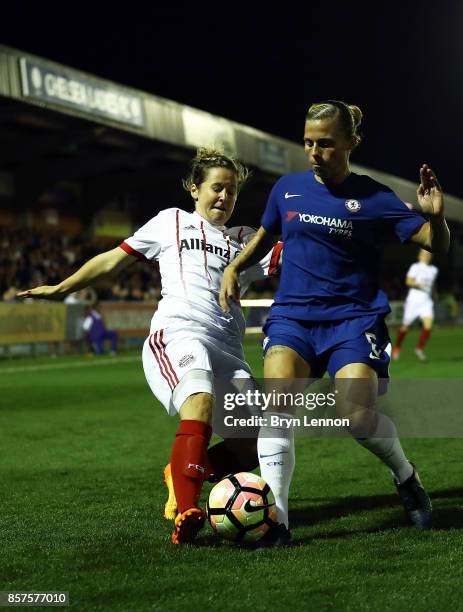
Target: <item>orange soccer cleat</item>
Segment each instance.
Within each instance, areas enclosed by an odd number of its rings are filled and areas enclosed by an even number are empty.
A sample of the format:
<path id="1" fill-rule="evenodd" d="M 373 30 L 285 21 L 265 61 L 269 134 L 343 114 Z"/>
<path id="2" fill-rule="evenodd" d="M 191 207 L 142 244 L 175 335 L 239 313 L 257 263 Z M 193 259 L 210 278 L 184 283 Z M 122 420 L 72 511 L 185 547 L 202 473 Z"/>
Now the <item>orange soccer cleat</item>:
<path id="1" fill-rule="evenodd" d="M 191 508 L 181 513 L 179 513 L 175 520 L 175 528 L 171 539 L 174 544 L 179 544 L 192 542 L 195 538 L 200 529 L 204 526 L 206 515 L 204 511 L 198 508 Z"/>

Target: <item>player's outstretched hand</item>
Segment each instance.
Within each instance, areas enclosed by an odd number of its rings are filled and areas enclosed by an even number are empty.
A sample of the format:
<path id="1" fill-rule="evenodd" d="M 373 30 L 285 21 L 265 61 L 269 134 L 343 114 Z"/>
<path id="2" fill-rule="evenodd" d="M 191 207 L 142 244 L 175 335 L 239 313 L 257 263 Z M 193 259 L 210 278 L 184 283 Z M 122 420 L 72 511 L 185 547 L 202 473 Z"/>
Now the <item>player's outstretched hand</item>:
<path id="1" fill-rule="evenodd" d="M 240 296 L 240 286 L 239 275 L 233 266 L 228 265 L 225 269 L 221 283 L 220 300 L 220 305 L 223 311 L 228 312 L 230 311 L 229 298 L 239 304 Z"/>
<path id="2" fill-rule="evenodd" d="M 444 209 L 444 201 L 442 189 L 438 181 L 436 176 L 432 170 L 427 164 L 424 164 L 420 169 L 420 184 L 417 190 L 417 197 L 422 213 L 427 215 L 434 216 L 443 215 Z"/>
<path id="3" fill-rule="evenodd" d="M 34 288 L 22 291 L 17 293 L 17 297 L 24 298 L 32 298 L 41 299 L 58 300 L 64 297 L 63 293 L 59 289 L 59 285 L 52 286 L 41 286 Z"/>

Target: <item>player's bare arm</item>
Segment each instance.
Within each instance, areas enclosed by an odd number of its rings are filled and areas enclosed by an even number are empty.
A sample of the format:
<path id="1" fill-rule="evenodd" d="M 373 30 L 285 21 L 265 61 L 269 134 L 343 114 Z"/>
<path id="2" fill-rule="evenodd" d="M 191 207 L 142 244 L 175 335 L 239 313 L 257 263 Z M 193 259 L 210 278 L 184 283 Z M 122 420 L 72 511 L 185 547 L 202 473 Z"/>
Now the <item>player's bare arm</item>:
<path id="1" fill-rule="evenodd" d="M 256 234 L 239 255 L 225 268 L 223 278 L 221 283 L 220 302 L 222 309 L 227 313 L 230 309 L 227 298 L 239 303 L 240 293 L 240 287 L 239 276 L 240 272 L 257 263 L 268 253 L 278 241 L 278 237 L 270 234 L 261 226 L 258 230 Z"/>
<path id="2" fill-rule="evenodd" d="M 420 170 L 420 184 L 417 190 L 417 197 L 420 208 L 422 214 L 429 216 L 429 221 L 425 224 L 411 237 L 411 241 L 419 245 L 428 251 L 446 253 L 448 250 L 450 242 L 450 233 L 444 215 L 444 199 L 442 189 L 432 169 L 425 163 Z"/>
<path id="3" fill-rule="evenodd" d="M 135 257 L 127 253 L 121 247 L 116 248 L 98 255 L 91 259 L 73 274 L 57 285 L 36 287 L 18 293 L 18 297 L 31 297 L 45 299 L 58 300 L 73 292 L 91 285 L 102 278 L 116 274 L 133 262 L 137 259 Z"/>

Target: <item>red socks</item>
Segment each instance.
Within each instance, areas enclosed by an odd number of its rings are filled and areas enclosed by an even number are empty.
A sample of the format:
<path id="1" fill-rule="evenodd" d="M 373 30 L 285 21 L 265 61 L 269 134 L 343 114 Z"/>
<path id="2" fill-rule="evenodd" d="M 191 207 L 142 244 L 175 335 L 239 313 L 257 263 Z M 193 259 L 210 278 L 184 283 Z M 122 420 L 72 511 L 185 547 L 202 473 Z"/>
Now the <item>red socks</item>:
<path id="1" fill-rule="evenodd" d="M 201 489 L 204 481 L 208 476 L 210 472 L 207 456 L 207 450 L 212 431 L 211 427 L 206 423 L 194 420 L 181 420 L 172 448 L 170 461 L 171 465 L 171 471 L 177 503 L 179 513 L 181 513 L 190 508 L 198 506 Z"/>
<path id="2" fill-rule="evenodd" d="M 416 349 L 423 350 L 428 339 L 431 333 L 431 330 L 422 329 Z M 406 331 L 399 330 L 398 334 L 394 348 L 396 349 L 400 349 L 402 343 L 407 333 Z"/>
<path id="3" fill-rule="evenodd" d="M 418 350 L 423 350 L 428 339 L 431 333 L 431 330 L 429 330 L 423 329 L 420 335 L 419 340 L 417 347 Z"/>
<path id="4" fill-rule="evenodd" d="M 393 348 L 400 349 L 402 343 L 407 333 L 407 331 L 403 331 L 399 329 L 398 335 L 396 340 L 395 347 Z"/>

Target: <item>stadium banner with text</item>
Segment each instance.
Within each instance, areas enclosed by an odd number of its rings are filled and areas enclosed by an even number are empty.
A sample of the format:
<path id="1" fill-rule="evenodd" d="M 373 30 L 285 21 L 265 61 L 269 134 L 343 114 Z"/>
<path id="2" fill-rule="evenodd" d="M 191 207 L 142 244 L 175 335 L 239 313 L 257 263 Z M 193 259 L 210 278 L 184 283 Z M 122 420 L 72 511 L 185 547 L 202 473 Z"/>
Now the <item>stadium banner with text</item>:
<path id="1" fill-rule="evenodd" d="M 100 304 L 102 314 L 104 317 L 107 328 L 117 330 L 121 336 L 133 337 L 136 336 L 143 337 L 149 335 L 150 321 L 157 307 L 152 304 L 139 302 L 103 302 Z"/>
<path id="2" fill-rule="evenodd" d="M 66 320 L 67 308 L 65 304 L 48 302 L 49 303 L 28 303 L 22 304 L 0 303 L 0 345 L 6 345 L 28 343 L 64 341 L 66 332 Z"/>
<path id="3" fill-rule="evenodd" d="M 275 438 L 281 432 L 292 430 L 295 435 L 314 437 L 392 438 L 396 436 L 410 438 L 463 438 L 463 413 L 460 399 L 463 395 L 463 379 L 399 379 L 391 381 L 387 379 L 338 379 L 334 382 L 329 379 L 254 379 L 244 378 L 228 379 L 214 378 L 214 389 L 216 398 L 213 425 L 214 432 L 225 438 L 253 438 L 259 435 Z"/>
<path id="4" fill-rule="evenodd" d="M 83 324 L 89 304 L 69 304 L 50 302 L 35 302 L 33 303 L 0 303 L 0 345 L 13 345 L 68 341 L 78 341 L 85 337 Z M 139 302 L 101 302 L 100 306 L 107 328 L 116 330 L 123 337 L 133 337 L 142 338 L 148 336 L 151 317 L 156 309 L 156 305 Z"/>
<path id="5" fill-rule="evenodd" d="M 23 96 L 44 102 L 49 102 L 67 108 L 78 110 L 92 116 L 96 116 L 132 126 L 143 128 L 146 124 L 143 97 L 106 82 L 91 78 L 67 69 L 51 68 L 44 62 L 23 57 L 20 61 L 20 65 L 22 92 Z"/>

